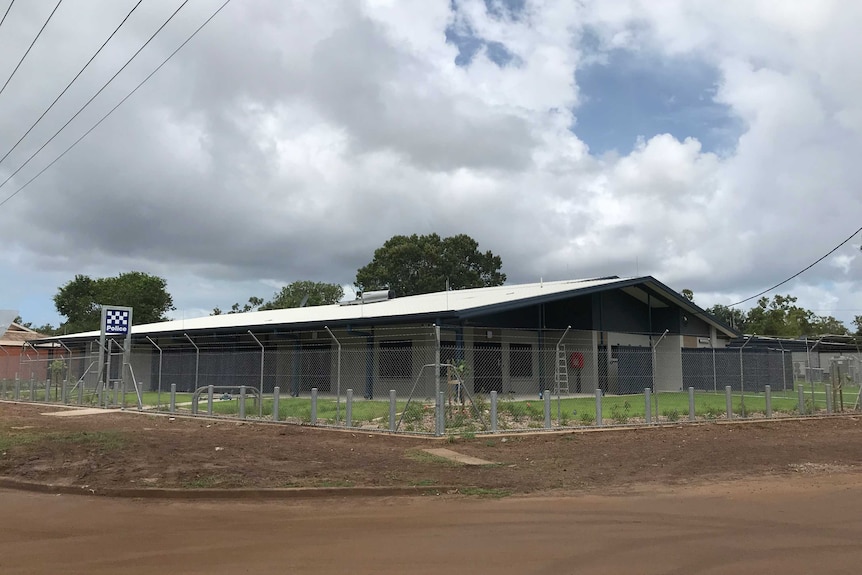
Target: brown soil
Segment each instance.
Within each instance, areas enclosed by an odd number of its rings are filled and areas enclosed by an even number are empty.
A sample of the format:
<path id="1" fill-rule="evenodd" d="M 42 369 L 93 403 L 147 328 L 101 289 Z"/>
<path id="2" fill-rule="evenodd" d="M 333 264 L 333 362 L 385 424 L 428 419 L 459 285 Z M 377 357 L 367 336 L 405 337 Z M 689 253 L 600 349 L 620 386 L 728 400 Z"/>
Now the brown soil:
<path id="1" fill-rule="evenodd" d="M 648 484 L 667 486 L 755 476 L 777 476 L 854 471 L 862 462 L 862 418 L 850 417 L 757 423 L 681 425 L 672 427 L 542 435 L 485 436 L 448 441 L 293 426 L 190 419 L 124 412 L 78 417 L 50 417 L 41 414 L 58 408 L 0 402 L 0 475 L 21 480 L 100 488 L 145 487 L 209 488 L 214 487 L 377 486 L 444 485 L 488 489 L 490 494 L 542 492 L 631 492 L 633 487 Z M 464 454 L 495 462 L 494 466 L 463 466 L 424 454 L 422 448 L 444 446 Z"/>

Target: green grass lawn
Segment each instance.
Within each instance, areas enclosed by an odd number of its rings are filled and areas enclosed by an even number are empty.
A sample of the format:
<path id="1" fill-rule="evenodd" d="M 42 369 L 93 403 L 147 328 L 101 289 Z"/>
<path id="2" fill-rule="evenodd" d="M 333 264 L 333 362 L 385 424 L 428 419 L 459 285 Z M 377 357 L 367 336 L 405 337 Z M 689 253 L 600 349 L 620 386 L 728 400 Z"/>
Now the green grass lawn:
<path id="1" fill-rule="evenodd" d="M 389 407 L 389 401 L 372 401 L 362 400 L 353 402 L 352 411 L 353 424 L 377 420 L 388 423 Z M 279 419 L 295 418 L 307 423 L 311 418 L 311 398 L 305 398 L 281 397 L 279 401 Z M 318 399 L 317 410 L 318 423 L 334 423 L 336 419 L 336 414 L 338 407 L 335 399 Z M 229 415 L 237 415 L 239 410 L 239 399 L 233 399 L 224 401 L 215 399 L 213 403 L 213 410 L 215 414 Z M 273 400 L 265 397 L 263 401 L 263 417 L 272 417 Z M 246 415 L 253 416 L 258 414 L 258 407 L 250 396 L 246 403 Z M 340 419 L 344 422 L 346 415 L 346 400 L 342 399 L 340 403 Z M 400 413 L 404 408 L 406 401 L 396 401 L 396 411 Z M 199 413 L 206 413 L 206 402 L 204 398 L 199 404 Z"/>

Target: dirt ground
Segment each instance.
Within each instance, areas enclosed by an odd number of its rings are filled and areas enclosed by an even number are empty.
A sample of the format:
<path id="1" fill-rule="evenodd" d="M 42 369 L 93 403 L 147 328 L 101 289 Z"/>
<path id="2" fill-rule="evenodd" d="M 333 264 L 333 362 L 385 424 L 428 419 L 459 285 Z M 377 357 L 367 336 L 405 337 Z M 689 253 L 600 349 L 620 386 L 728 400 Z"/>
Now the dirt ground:
<path id="1" fill-rule="evenodd" d="M 633 486 L 701 484 L 721 480 L 770 476 L 777 486 L 787 475 L 855 472 L 862 463 L 862 417 L 847 417 L 763 423 L 716 424 L 546 435 L 486 436 L 452 441 L 402 437 L 284 425 L 266 425 L 117 412 L 83 417 L 50 417 L 42 414 L 59 408 L 0 402 L 0 476 L 29 481 L 98 488 L 151 487 L 206 488 L 232 487 L 451 486 L 458 490 L 485 495 L 597 493 L 628 493 Z M 491 466 L 472 467 L 447 462 L 421 452 L 424 447 L 444 447 L 497 463 Z"/>
<path id="2" fill-rule="evenodd" d="M 179 572 L 187 575 L 290 574 L 425 575 L 625 574 L 806 574 L 855 573 L 862 557 L 862 489 L 857 474 L 797 474 L 779 481 L 759 479 L 664 489 L 653 485 L 626 496 L 584 495 L 569 497 L 524 496 L 489 500 L 462 496 L 316 499 L 258 502 L 137 500 L 0 491 L 0 573 L 7 575 L 43 574 L 130 575 Z"/>
<path id="3" fill-rule="evenodd" d="M 9 575 L 60 573 L 96 575 L 281 573 L 430 574 L 643 574 L 854 573 L 862 559 L 862 421 L 857 417 L 762 423 L 709 424 L 652 429 L 461 439 L 454 442 L 276 425 L 253 425 L 116 412 L 82 417 L 52 417 L 41 414 L 58 408 L 0 403 L 0 477 L 73 486 L 82 493 L 108 488 L 173 487 L 183 490 L 225 487 L 344 486 L 438 486 L 422 497 L 338 496 L 260 501 L 229 499 L 181 500 L 46 494 L 0 489 L 0 574 Z M 443 447 L 497 463 L 473 468 L 422 454 L 423 447 Z"/>

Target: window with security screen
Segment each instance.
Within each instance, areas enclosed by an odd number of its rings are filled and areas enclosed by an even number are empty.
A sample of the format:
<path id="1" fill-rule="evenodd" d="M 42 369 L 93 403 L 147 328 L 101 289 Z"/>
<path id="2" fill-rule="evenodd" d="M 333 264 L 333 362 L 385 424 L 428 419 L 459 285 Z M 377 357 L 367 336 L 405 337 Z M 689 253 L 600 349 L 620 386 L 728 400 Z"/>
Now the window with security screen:
<path id="1" fill-rule="evenodd" d="M 509 373 L 510 377 L 532 377 L 533 373 L 532 358 L 532 344 L 527 344 L 513 343 L 509 345 Z"/>
<path id="2" fill-rule="evenodd" d="M 412 341 L 380 341 L 379 348 L 378 373 L 380 377 L 387 378 L 408 378 L 412 376 L 413 355 L 412 352 Z"/>

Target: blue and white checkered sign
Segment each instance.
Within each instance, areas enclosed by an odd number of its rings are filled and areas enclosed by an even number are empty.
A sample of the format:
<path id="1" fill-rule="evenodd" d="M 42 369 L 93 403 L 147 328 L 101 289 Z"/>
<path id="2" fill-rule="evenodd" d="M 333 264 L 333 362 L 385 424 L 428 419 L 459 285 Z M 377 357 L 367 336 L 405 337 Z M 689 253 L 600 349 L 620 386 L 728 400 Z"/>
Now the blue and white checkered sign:
<path id="1" fill-rule="evenodd" d="M 105 331 L 106 334 L 122 334 L 124 335 L 129 333 L 129 318 L 130 312 L 127 310 L 117 310 L 108 308 L 106 312 Z"/>

